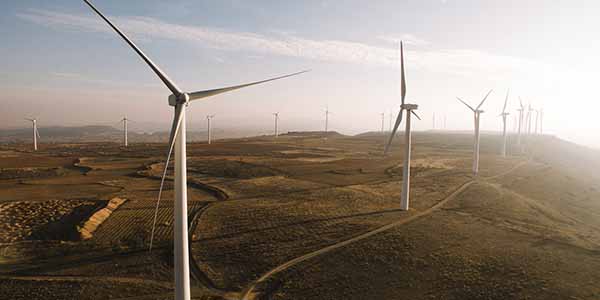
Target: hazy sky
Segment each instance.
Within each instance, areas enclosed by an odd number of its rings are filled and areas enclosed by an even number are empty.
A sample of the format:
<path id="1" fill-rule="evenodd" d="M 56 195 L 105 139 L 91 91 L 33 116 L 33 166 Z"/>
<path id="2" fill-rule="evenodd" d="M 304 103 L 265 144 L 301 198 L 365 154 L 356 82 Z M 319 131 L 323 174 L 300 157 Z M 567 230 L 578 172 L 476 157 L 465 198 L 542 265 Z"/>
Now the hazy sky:
<path id="1" fill-rule="evenodd" d="M 472 129 L 472 114 L 454 98 L 459 95 L 475 105 L 490 88 L 495 90 L 483 107 L 482 130 L 497 130 L 501 128 L 500 112 L 507 89 L 511 88 L 510 105 L 512 123 L 519 95 L 526 102 L 545 111 L 545 131 L 583 144 L 600 146 L 599 93 L 597 88 L 600 68 L 600 1 L 482 1 L 435 0 L 395 1 L 253 1 L 233 0 L 209 1 L 187 0 L 164 1 L 152 0 L 94 0 L 95 4 L 137 42 L 139 46 L 185 90 L 193 91 L 247 82 L 310 68 L 311 73 L 230 93 L 192 104 L 188 115 L 192 122 L 200 124 L 207 114 L 216 114 L 215 127 L 271 127 L 273 111 L 280 111 L 282 130 L 321 129 L 323 124 L 325 106 L 332 111 L 330 128 L 346 133 L 380 129 L 380 112 L 386 111 L 386 125 L 390 109 L 397 113 L 399 102 L 399 74 L 397 40 L 406 40 L 407 99 L 418 104 L 423 121 L 415 122 L 415 129 L 431 129 L 431 115 L 446 116 L 448 129 Z M 173 112 L 167 104 L 168 90 L 119 37 L 79 0 L 0 1 L 0 127 L 28 126 L 23 117 L 36 116 L 41 125 L 79 125 L 117 122 L 124 113 L 136 121 L 164 122 L 166 131 Z"/>

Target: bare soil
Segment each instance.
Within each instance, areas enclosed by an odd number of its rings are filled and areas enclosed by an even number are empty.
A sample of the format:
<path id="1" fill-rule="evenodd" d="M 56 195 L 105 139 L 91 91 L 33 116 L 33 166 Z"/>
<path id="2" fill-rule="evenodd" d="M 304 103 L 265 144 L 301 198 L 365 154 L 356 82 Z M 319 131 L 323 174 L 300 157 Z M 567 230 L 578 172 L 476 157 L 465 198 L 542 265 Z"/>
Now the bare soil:
<path id="1" fill-rule="evenodd" d="M 193 286 L 194 299 L 600 299 L 600 200 L 600 153 L 547 136 L 526 139 L 525 152 L 513 145 L 507 158 L 499 157 L 500 136 L 483 134 L 480 176 L 471 176 L 472 137 L 466 134 L 417 132 L 414 136 L 411 182 L 411 211 L 399 211 L 402 166 L 401 139 L 397 139 L 390 156 L 382 156 L 384 136 L 372 133 L 351 137 L 330 133 L 291 133 L 278 138 L 264 137 L 219 141 L 211 145 L 192 143 L 188 145 L 188 184 Z M 0 295 L 7 299 L 106 299 L 110 298 L 163 299 L 172 297 L 172 245 L 173 203 L 172 176 L 168 176 L 158 214 L 155 249 L 147 251 L 159 182 L 167 149 L 164 144 L 134 144 L 127 148 L 111 143 L 42 144 L 39 152 L 31 152 L 28 145 L 1 146 L 0 156 Z M 87 241 L 80 241 L 71 235 L 92 213 L 114 197 L 129 199 L 107 218 Z"/>

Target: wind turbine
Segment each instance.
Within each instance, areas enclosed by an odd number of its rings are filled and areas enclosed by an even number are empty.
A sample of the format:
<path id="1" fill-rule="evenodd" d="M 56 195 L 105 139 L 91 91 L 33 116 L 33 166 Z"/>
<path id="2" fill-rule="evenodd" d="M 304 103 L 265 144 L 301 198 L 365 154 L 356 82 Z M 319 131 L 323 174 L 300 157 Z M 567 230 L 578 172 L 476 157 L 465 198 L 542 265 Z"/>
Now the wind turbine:
<path id="1" fill-rule="evenodd" d="M 544 113 L 543 106 L 540 110 L 540 134 L 543 134 L 543 121 Z"/>
<path id="2" fill-rule="evenodd" d="M 432 123 L 433 128 L 431 129 L 435 130 L 436 128 L 435 120 L 436 121 L 435 113 L 433 113 L 432 122 Z"/>
<path id="3" fill-rule="evenodd" d="M 34 151 L 36 151 L 38 150 L 37 141 L 38 137 L 39 139 L 39 132 L 37 128 L 37 119 L 33 119 L 26 118 L 24 119 L 32 122 L 33 132 L 33 141 Z"/>
<path id="4" fill-rule="evenodd" d="M 443 129 L 446 130 L 446 115 L 444 115 L 443 118 Z"/>
<path id="5" fill-rule="evenodd" d="M 471 110 L 473 111 L 474 115 L 474 134 L 475 132 L 474 140 L 473 163 L 473 174 L 476 176 L 478 173 L 479 158 L 480 138 L 480 116 L 484 111 L 480 109 L 483 104 L 489 95 L 493 90 L 490 90 L 483 99 L 480 103 L 475 109 L 461 99 L 457 97 L 457 99 L 465 105 Z"/>
<path id="6" fill-rule="evenodd" d="M 329 132 L 328 131 L 328 123 L 329 115 L 333 113 L 329 111 L 328 106 L 325 111 L 325 133 Z"/>
<path id="7" fill-rule="evenodd" d="M 392 130 L 392 128 L 393 116 L 392 109 L 390 109 L 389 114 L 389 132 L 393 131 Z"/>
<path id="8" fill-rule="evenodd" d="M 381 115 L 381 132 L 384 133 L 384 123 L 385 113 L 382 112 L 380 115 Z"/>
<path id="9" fill-rule="evenodd" d="M 506 157 L 507 136 L 507 132 L 506 128 L 507 126 L 506 121 L 509 114 L 506 110 L 507 104 L 508 99 L 510 90 L 508 90 L 506 96 L 505 101 L 502 112 L 499 116 L 503 117 L 502 118 L 503 124 L 503 136 L 502 155 L 504 157 Z"/>
<path id="10" fill-rule="evenodd" d="M 175 169 L 174 188 L 175 192 L 174 211 L 174 238 L 175 300 L 190 300 L 189 265 L 189 251 L 187 219 L 187 182 L 186 159 L 186 109 L 190 101 L 201 99 L 242 88 L 274 80 L 292 76 L 306 72 L 305 71 L 245 84 L 221 88 L 188 93 L 182 90 L 119 29 L 108 19 L 88 0 L 83 0 L 89 7 L 113 29 L 145 62 L 161 80 L 172 93 L 168 98 L 169 105 L 174 107 L 174 114 L 172 126 L 170 133 L 169 148 L 159 190 L 157 205 L 158 206 L 171 154 L 175 147 Z M 155 210 L 155 215 L 151 238 L 152 240 L 156 222 L 157 210 Z"/>
<path id="11" fill-rule="evenodd" d="M 523 126 L 525 107 L 523 104 L 521 97 L 519 95 L 519 103 L 520 107 L 516 110 L 519 112 L 518 129 L 518 133 L 517 142 L 518 146 L 521 146 L 521 137 L 523 129 Z"/>
<path id="12" fill-rule="evenodd" d="M 535 125 L 534 134 L 537 135 L 538 133 L 539 116 L 539 113 L 540 111 L 536 109 L 534 110 L 536 114 L 535 117 Z"/>
<path id="13" fill-rule="evenodd" d="M 531 135 L 531 131 L 532 123 L 531 125 L 532 119 L 532 111 L 534 110 L 531 106 L 531 104 L 528 104 L 527 119 L 527 124 L 528 122 L 527 129 L 527 135 Z"/>
<path id="14" fill-rule="evenodd" d="M 277 113 L 273 113 L 275 120 L 274 126 L 275 124 L 274 133 L 276 138 L 278 137 L 279 133 L 278 128 L 279 112 L 275 112 Z"/>
<path id="15" fill-rule="evenodd" d="M 124 147 L 127 147 L 128 145 L 128 120 L 126 116 L 120 121 L 123 123 L 124 141 Z"/>
<path id="16" fill-rule="evenodd" d="M 406 114 L 405 141 L 405 152 L 404 156 L 403 169 L 401 201 L 401 210 L 409 210 L 410 173 L 411 140 L 411 115 L 415 115 L 420 121 L 420 117 L 415 112 L 419 105 L 405 103 L 406 89 L 406 85 L 404 68 L 403 49 L 403 44 L 401 41 L 400 46 L 401 79 L 401 107 L 387 144 L 384 150 L 384 154 L 388 154 L 391 143 L 402 120 L 404 110 L 406 110 Z"/>
<path id="17" fill-rule="evenodd" d="M 207 120 L 207 144 L 211 144 L 212 132 L 211 126 L 211 122 L 212 118 L 216 115 L 208 115 L 206 116 Z"/>

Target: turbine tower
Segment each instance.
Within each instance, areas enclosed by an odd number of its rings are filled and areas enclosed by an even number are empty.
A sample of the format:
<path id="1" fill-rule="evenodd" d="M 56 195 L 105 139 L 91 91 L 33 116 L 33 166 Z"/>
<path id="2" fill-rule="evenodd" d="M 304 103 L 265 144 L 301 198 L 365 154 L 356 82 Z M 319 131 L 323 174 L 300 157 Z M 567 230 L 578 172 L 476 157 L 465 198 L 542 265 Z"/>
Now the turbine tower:
<path id="1" fill-rule="evenodd" d="M 211 144 L 212 132 L 211 126 L 211 122 L 212 118 L 216 115 L 208 115 L 206 116 L 207 120 L 207 144 Z"/>
<path id="2" fill-rule="evenodd" d="M 254 85 L 299 74 L 305 71 L 245 84 L 221 88 L 188 93 L 182 90 L 119 29 L 108 19 L 88 0 L 83 0 L 89 7 L 113 29 L 145 62 L 160 79 L 172 93 L 168 98 L 169 105 L 174 107 L 174 114 L 172 126 L 170 133 L 169 148 L 161 182 L 157 203 L 158 206 L 170 157 L 174 147 L 175 148 L 174 205 L 174 266 L 175 300 L 190 300 L 189 255 L 187 205 L 187 183 L 186 160 L 186 109 L 190 102 L 219 94 Z M 156 220 L 157 210 L 155 210 L 155 215 L 151 238 L 153 237 Z"/>
<path id="3" fill-rule="evenodd" d="M 400 110 L 386 146 L 384 150 L 384 154 L 388 154 L 391 143 L 402 120 L 404 110 L 406 110 L 405 144 L 405 150 L 403 166 L 402 188 L 401 199 L 401 210 L 409 210 L 410 174 L 411 139 L 411 115 L 415 115 L 420 121 L 420 117 L 415 112 L 419 105 L 405 103 L 406 89 L 406 85 L 404 68 L 403 49 L 403 44 L 401 41 L 400 46 L 401 79 L 401 103 Z"/>
<path id="4" fill-rule="evenodd" d="M 506 157 L 507 139 L 507 125 L 506 120 L 507 122 L 507 116 L 510 114 L 506 111 L 507 103 L 508 99 L 510 90 L 508 90 L 506 96 L 505 101 L 502 112 L 499 116 L 503 117 L 502 118 L 503 124 L 503 136 L 502 155 L 504 157 Z"/>
<path id="5" fill-rule="evenodd" d="M 380 115 L 381 115 L 381 133 L 384 133 L 384 123 L 385 113 L 382 112 Z"/>
<path id="6" fill-rule="evenodd" d="M 279 112 L 275 112 L 277 113 L 273 113 L 275 119 L 274 122 L 274 126 L 275 126 L 274 130 L 274 134 L 276 138 L 278 137 L 279 133 L 278 128 Z"/>
<path id="7" fill-rule="evenodd" d="M 124 138 L 123 136 L 124 147 L 128 147 L 128 120 L 126 116 L 120 121 L 123 123 L 123 128 Z"/>
<path id="8" fill-rule="evenodd" d="M 432 129 L 435 130 L 436 128 L 436 123 L 435 125 L 436 119 L 435 113 L 433 113 L 432 122 Z"/>
<path id="9" fill-rule="evenodd" d="M 392 124 L 393 120 L 393 116 L 392 109 L 390 109 L 389 114 L 389 132 L 393 131 L 392 130 L 393 125 Z"/>
<path id="10" fill-rule="evenodd" d="M 457 97 L 457 99 L 469 108 L 469 109 L 473 111 L 474 115 L 474 141 L 473 162 L 473 176 L 477 176 L 478 172 L 479 160 L 480 138 L 480 116 L 484 111 L 480 109 L 483 104 L 489 95 L 493 90 L 490 90 L 483 99 L 480 103 L 475 109 L 461 99 Z"/>
<path id="11" fill-rule="evenodd" d="M 33 134 L 33 141 L 34 151 L 36 151 L 38 150 L 37 141 L 38 137 L 39 139 L 39 132 L 37 128 L 37 119 L 32 119 L 26 118 L 25 120 L 31 121 L 32 122 Z"/>
<path id="12" fill-rule="evenodd" d="M 540 110 L 540 134 L 543 134 L 543 121 L 544 113 L 543 106 Z"/>
<path id="13" fill-rule="evenodd" d="M 521 137 L 523 129 L 523 125 L 524 117 L 525 107 L 523 104 L 521 97 L 519 95 L 519 103 L 520 107 L 516 110 L 519 112 L 518 126 L 518 130 L 517 143 L 520 148 L 521 145 Z"/>
<path id="14" fill-rule="evenodd" d="M 539 116 L 539 110 L 535 109 L 534 112 L 535 110 L 535 121 L 534 134 L 537 135 L 538 133 Z"/>
<path id="15" fill-rule="evenodd" d="M 328 122 L 329 118 L 328 116 L 333 113 L 329 111 L 328 106 L 325 111 L 325 133 L 329 132 L 328 131 Z"/>
<path id="16" fill-rule="evenodd" d="M 532 123 L 531 125 L 532 119 L 532 111 L 534 110 L 531 106 L 531 104 L 528 104 L 527 119 L 527 135 L 531 135 Z"/>

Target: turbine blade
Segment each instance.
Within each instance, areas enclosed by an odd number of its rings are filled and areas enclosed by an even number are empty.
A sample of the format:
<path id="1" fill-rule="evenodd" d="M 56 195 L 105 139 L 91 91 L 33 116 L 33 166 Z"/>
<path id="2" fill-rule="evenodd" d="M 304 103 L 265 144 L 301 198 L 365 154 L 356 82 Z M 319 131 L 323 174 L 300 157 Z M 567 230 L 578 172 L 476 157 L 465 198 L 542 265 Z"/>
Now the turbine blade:
<path id="1" fill-rule="evenodd" d="M 476 110 L 460 98 L 458 97 L 456 98 L 470 109 L 473 111 L 474 111 Z"/>
<path id="2" fill-rule="evenodd" d="M 503 114 L 506 111 L 507 103 L 509 95 L 510 89 L 508 89 L 507 92 L 505 100 L 504 105 L 502 112 Z"/>
<path id="3" fill-rule="evenodd" d="M 394 137 L 399 126 L 402 120 L 404 108 L 401 108 L 401 109 L 396 120 L 394 127 L 390 135 L 388 142 L 385 147 L 384 152 L 384 154 L 387 154 L 391 145 L 393 138 Z"/>
<path id="4" fill-rule="evenodd" d="M 149 66 L 163 82 L 171 91 L 174 95 L 178 96 L 183 93 L 170 78 L 141 50 L 115 25 L 107 18 L 88 0 L 83 0 L 89 7 L 105 21 L 107 22 L 109 26 L 127 42 L 133 49 Z"/>
<path id="5" fill-rule="evenodd" d="M 477 107 L 476 111 L 477 110 L 479 110 L 479 109 L 483 104 L 486 100 L 493 90 L 492 88 L 486 95 Z"/>
<path id="6" fill-rule="evenodd" d="M 400 49 L 401 69 L 401 103 L 403 106 L 405 102 L 406 90 L 405 72 L 404 67 L 403 48 L 403 44 L 401 41 L 400 45 Z"/>
<path id="7" fill-rule="evenodd" d="M 150 253 L 152 251 L 153 241 L 158 213 L 158 210 L 162 194 L 165 179 L 169 163 L 173 150 L 176 136 L 179 130 L 182 118 L 182 112 L 185 104 L 178 104 L 175 108 L 174 118 L 170 135 L 169 144 L 169 149 L 162 176 L 157 200 L 155 210 L 150 240 L 149 249 Z"/>
<path id="8" fill-rule="evenodd" d="M 34 120 L 33 119 L 25 118 L 24 117 L 25 120 L 32 121 L 33 123 Z"/>
<path id="9" fill-rule="evenodd" d="M 311 70 L 305 70 L 303 71 L 286 75 L 268 79 L 239 85 L 222 88 L 201 91 L 190 93 L 190 101 L 204 98 L 231 91 L 250 86 L 268 82 L 293 76 L 308 72 Z"/>
<path id="10" fill-rule="evenodd" d="M 39 131 L 36 127 L 36 134 L 38 138 L 41 138 L 39 132 Z"/>
<path id="11" fill-rule="evenodd" d="M 418 120 L 422 120 L 421 119 L 417 113 L 415 111 L 411 110 L 411 112 Z"/>

